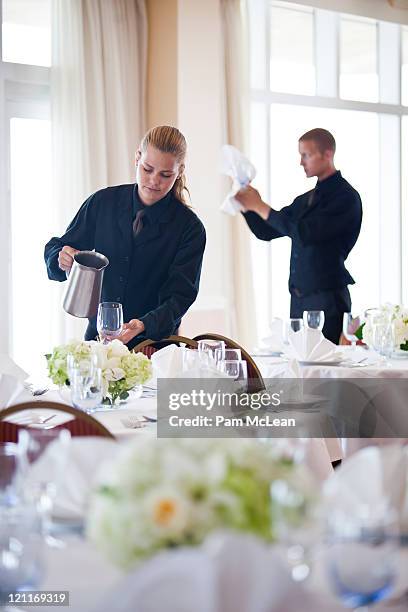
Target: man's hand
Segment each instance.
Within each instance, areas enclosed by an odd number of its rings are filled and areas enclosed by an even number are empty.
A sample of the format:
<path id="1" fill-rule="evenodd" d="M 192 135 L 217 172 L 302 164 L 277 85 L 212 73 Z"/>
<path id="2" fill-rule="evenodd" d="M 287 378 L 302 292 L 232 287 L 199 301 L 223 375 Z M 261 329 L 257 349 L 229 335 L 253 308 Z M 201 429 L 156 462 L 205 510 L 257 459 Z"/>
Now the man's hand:
<path id="1" fill-rule="evenodd" d="M 78 250 L 66 245 L 62 249 L 59 253 L 58 258 L 58 262 L 60 269 L 66 272 L 70 271 L 73 264 L 73 257 L 80 251 Z"/>
<path id="2" fill-rule="evenodd" d="M 245 209 L 245 211 L 252 211 L 256 213 L 260 216 L 265 220 L 268 218 L 271 208 L 264 202 L 263 202 L 259 193 L 256 189 L 249 185 L 242 189 L 234 196 L 237 200 Z"/>
<path id="3" fill-rule="evenodd" d="M 128 323 L 124 323 L 121 335 L 117 338 L 123 343 L 126 344 L 132 340 L 136 336 L 140 334 L 144 331 L 145 327 L 143 322 L 137 319 L 132 319 Z"/>

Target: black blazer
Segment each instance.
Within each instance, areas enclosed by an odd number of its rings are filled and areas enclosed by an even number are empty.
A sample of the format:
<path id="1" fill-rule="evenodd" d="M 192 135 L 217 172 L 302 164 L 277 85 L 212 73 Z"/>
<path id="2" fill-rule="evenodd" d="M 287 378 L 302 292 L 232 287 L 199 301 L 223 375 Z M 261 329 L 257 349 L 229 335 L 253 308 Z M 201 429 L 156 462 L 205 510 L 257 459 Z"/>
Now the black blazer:
<path id="1" fill-rule="evenodd" d="M 146 330 L 128 344 L 130 348 L 145 338 L 160 339 L 172 334 L 177 330 L 182 317 L 197 297 L 206 236 L 204 226 L 192 210 L 185 206 L 170 194 L 149 208 L 145 225 L 140 233 L 134 238 L 132 229 L 133 205 L 135 185 L 129 184 L 103 189 L 90 196 L 81 207 L 63 236 L 52 238 L 45 247 L 45 259 L 49 279 L 66 281 L 66 274 L 58 267 L 58 253 L 65 244 L 81 250 L 95 250 L 107 256 L 110 262 L 104 273 L 101 300 L 122 302 L 125 322 L 135 317 L 142 320 Z M 91 339 L 97 335 L 95 318 L 91 318 L 84 338 Z"/>
<path id="2" fill-rule="evenodd" d="M 271 210 L 267 221 L 263 220 L 258 214 L 251 212 L 244 213 L 245 220 L 253 233 L 259 238 L 267 241 L 284 236 L 289 236 L 292 240 L 289 286 L 291 293 L 296 288 L 303 296 L 323 290 L 339 289 L 355 282 L 345 267 L 344 262 L 357 240 L 360 231 L 362 218 L 362 207 L 359 193 L 337 172 L 316 185 L 315 189 L 299 196 L 288 206 L 279 211 Z"/>

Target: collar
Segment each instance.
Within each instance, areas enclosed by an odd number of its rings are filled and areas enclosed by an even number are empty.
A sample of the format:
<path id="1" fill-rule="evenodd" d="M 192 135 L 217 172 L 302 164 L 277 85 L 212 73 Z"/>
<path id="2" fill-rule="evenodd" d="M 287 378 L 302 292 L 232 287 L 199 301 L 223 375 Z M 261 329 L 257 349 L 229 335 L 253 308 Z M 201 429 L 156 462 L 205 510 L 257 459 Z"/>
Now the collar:
<path id="1" fill-rule="evenodd" d="M 325 179 L 316 183 L 315 190 L 321 193 L 325 193 L 332 190 L 336 188 L 341 181 L 342 180 L 342 176 L 340 171 L 336 171 L 336 172 Z"/>
<path id="2" fill-rule="evenodd" d="M 138 188 L 136 183 L 133 190 L 133 199 L 132 208 L 133 218 L 135 218 L 138 211 L 143 210 L 145 211 L 145 215 L 148 220 L 153 223 L 157 221 L 163 217 L 166 218 L 170 202 L 172 198 L 172 193 L 170 192 L 165 196 L 161 199 L 155 203 L 151 205 L 145 205 L 141 200 L 138 194 Z"/>

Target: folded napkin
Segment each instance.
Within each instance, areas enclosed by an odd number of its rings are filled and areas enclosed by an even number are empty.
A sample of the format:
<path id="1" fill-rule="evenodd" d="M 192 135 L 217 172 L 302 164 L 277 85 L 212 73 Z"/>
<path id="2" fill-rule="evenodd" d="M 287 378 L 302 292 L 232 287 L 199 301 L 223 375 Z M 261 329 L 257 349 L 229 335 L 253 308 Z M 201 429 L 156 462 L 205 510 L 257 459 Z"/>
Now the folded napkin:
<path id="1" fill-rule="evenodd" d="M 288 336 L 289 346 L 286 351 L 287 355 L 300 361 L 332 362 L 337 362 L 341 358 L 341 354 L 335 344 L 325 338 L 320 330 L 307 328 L 296 332 L 291 331 Z"/>
<path id="2" fill-rule="evenodd" d="M 56 482 L 56 497 L 54 502 L 53 515 L 57 518 L 76 520 L 85 518 L 89 500 L 101 463 L 109 460 L 118 451 L 118 443 L 114 440 L 95 437 L 73 437 L 68 446 L 68 455 L 66 461 L 62 457 L 60 444 L 57 440 L 49 444 L 44 452 L 37 461 L 29 466 L 26 482 L 26 488 L 35 487 L 35 482 L 51 480 Z M 62 474 L 58 473 L 58 469 L 62 470 Z"/>
<path id="3" fill-rule="evenodd" d="M 28 374 L 21 368 L 6 354 L 0 353 L 0 374 L 6 374 L 12 376 L 19 381 L 22 382 L 28 378 Z"/>
<path id="4" fill-rule="evenodd" d="M 262 339 L 262 345 L 270 351 L 273 352 L 280 352 L 284 351 L 283 334 L 283 323 L 282 319 L 278 318 L 274 318 L 270 325 L 270 333 L 266 337 Z"/>
<path id="5" fill-rule="evenodd" d="M 370 515 L 374 517 L 376 513 L 381 514 L 387 504 L 394 508 L 398 512 L 402 532 L 408 535 L 408 448 L 401 445 L 396 444 L 382 447 L 368 447 L 361 450 L 346 460 L 342 464 L 325 483 L 323 489 L 324 505 L 329 513 L 336 511 L 343 512 L 349 516 L 356 516 L 361 511 L 369 509 Z"/>
<path id="6" fill-rule="evenodd" d="M 300 601 L 307 599 L 306 593 L 291 581 L 289 574 L 275 551 L 260 540 L 252 536 L 225 532 L 218 532 L 209 536 L 202 546 L 193 549 L 183 548 L 161 553 L 128 575 L 97 608 L 98 612 L 109 612 L 114 609 L 118 612 L 126 612 L 130 609 L 134 612 L 154 612 L 165 609 L 169 612 L 220 612 L 279 612 L 284 609 L 290 612 L 298 612 Z"/>
<path id="7" fill-rule="evenodd" d="M 13 376 L 8 374 L 0 374 L 0 410 L 21 402 L 29 401 L 32 397 L 31 393 L 25 388 L 22 382 Z"/>
<path id="8" fill-rule="evenodd" d="M 237 149 L 231 145 L 224 145 L 221 150 L 222 158 L 221 172 L 226 175 L 232 178 L 233 182 L 232 187 L 226 198 L 221 206 L 221 211 L 233 216 L 238 212 L 243 210 L 242 206 L 234 197 L 239 190 L 247 185 L 252 181 L 256 174 L 255 168 L 249 160 Z"/>
<path id="9" fill-rule="evenodd" d="M 183 354 L 185 349 L 173 344 L 165 347 L 153 353 L 151 357 L 151 362 L 152 364 L 154 377 L 159 378 L 175 378 L 183 370 Z"/>

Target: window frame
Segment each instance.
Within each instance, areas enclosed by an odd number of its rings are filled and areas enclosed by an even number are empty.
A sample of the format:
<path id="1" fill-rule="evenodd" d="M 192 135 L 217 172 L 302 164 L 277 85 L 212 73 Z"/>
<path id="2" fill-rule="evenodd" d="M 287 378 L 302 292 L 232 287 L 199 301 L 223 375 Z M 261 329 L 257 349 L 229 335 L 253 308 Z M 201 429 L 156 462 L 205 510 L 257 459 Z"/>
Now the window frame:
<path id="1" fill-rule="evenodd" d="M 316 78 L 316 95 L 305 95 L 275 92 L 270 89 L 269 72 L 270 44 L 270 24 L 272 0 L 249 0 L 250 67 L 263 63 L 263 87 L 253 87 L 251 74 L 250 105 L 255 102 L 264 106 L 266 117 L 267 145 L 265 151 L 267 174 L 265 200 L 271 203 L 271 185 L 270 116 L 272 104 L 276 104 L 368 112 L 377 114 L 379 119 L 379 168 L 386 167 L 385 160 L 391 141 L 395 144 L 395 134 L 390 136 L 388 129 L 390 115 L 398 118 L 398 149 L 395 153 L 398 167 L 398 185 L 391 209 L 385 199 L 386 192 L 389 187 L 385 173 L 379 173 L 380 217 L 381 229 L 386 230 L 380 234 L 380 252 L 379 273 L 380 301 L 391 300 L 386 294 L 391 294 L 393 301 L 400 303 L 408 301 L 408 249 L 404 242 L 402 234 L 403 222 L 408 221 L 408 190 L 405 186 L 408 172 L 403 173 L 402 128 L 402 119 L 408 116 L 408 106 L 402 106 L 401 92 L 402 40 L 401 31 L 405 24 L 384 21 L 366 16 L 377 23 L 377 57 L 379 88 L 379 102 L 352 101 L 340 98 L 340 21 L 342 14 L 349 19 L 354 15 L 314 7 L 314 25 L 315 39 L 314 43 Z M 272 246 L 270 241 L 266 248 L 268 256 L 266 285 L 268 322 L 270 325 L 273 312 L 273 283 Z M 256 34 L 255 46 L 251 48 L 251 31 Z M 310 7 L 312 3 L 296 0 L 297 4 Z M 390 256 L 389 239 L 393 236 L 393 252 Z M 397 227 L 398 241 L 394 236 Z M 288 0 L 288 8 L 294 3 Z M 362 15 L 356 14 L 356 18 L 360 19 Z M 405 133 L 408 139 L 408 126 Z M 290 203 L 282 202 L 279 206 Z"/>
<path id="2" fill-rule="evenodd" d="M 0 219 L 0 301 L 2 305 L 0 321 L 0 352 L 10 354 L 12 347 L 12 325 L 13 307 L 11 295 L 12 270 L 11 251 L 11 203 L 10 172 L 10 119 L 14 117 L 32 119 L 50 119 L 51 115 L 50 104 L 50 90 L 51 68 L 46 67 L 2 61 L 2 30 L 0 26 Z M 2 24 L 2 0 L 0 0 L 0 24 Z"/>

